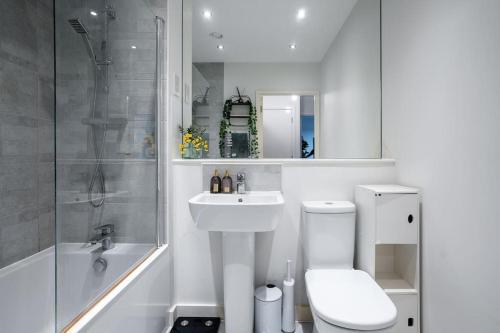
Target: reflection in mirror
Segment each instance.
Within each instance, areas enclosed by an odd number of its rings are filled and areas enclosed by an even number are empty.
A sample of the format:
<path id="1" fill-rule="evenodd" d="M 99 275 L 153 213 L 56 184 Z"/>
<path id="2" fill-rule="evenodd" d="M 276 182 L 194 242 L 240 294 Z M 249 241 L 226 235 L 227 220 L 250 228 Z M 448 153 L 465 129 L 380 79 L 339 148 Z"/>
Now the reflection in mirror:
<path id="1" fill-rule="evenodd" d="M 262 121 L 258 122 L 258 132 L 262 142 L 261 157 L 266 158 L 298 158 L 311 159 L 315 158 L 315 150 L 318 143 L 315 132 L 315 101 L 317 94 L 313 95 L 288 93 L 276 94 L 271 93 L 264 95 L 260 92 L 257 92 L 257 100 L 262 104 L 258 109 L 262 110 L 261 115 Z"/>
<path id="2" fill-rule="evenodd" d="M 186 129 L 190 127 L 203 132 L 203 140 L 208 141 L 208 149 L 200 154 L 185 154 L 205 158 L 381 158 L 380 0 L 311 0 L 307 1 L 273 0 L 221 0 L 214 2 L 203 0 L 184 0 L 184 65 L 185 71 L 183 87 L 185 96 L 192 92 L 191 103 L 184 103 L 182 126 Z M 204 15 L 208 10 L 212 15 Z"/>

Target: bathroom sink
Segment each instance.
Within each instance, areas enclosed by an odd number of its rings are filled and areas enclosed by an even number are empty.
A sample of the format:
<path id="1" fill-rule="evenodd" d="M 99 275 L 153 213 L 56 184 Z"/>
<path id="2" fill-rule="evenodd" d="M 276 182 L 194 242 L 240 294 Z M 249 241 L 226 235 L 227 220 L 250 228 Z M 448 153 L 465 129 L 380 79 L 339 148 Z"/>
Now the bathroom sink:
<path id="1" fill-rule="evenodd" d="M 281 217 L 284 204 L 284 200 L 280 191 L 250 191 L 244 194 L 213 194 L 209 192 L 204 192 L 197 195 L 189 200 L 189 208 L 195 224 L 198 229 L 209 231 L 236 232 L 262 232 L 271 231 L 275 229 Z"/>
<path id="2" fill-rule="evenodd" d="M 253 333 L 254 305 L 255 248 L 255 232 L 262 232 L 271 231 L 276 228 L 281 218 L 284 206 L 284 199 L 280 191 L 249 191 L 244 194 L 213 194 L 205 192 L 199 194 L 189 200 L 189 207 L 194 223 L 199 230 L 222 232 L 224 296 L 224 315 L 226 332 Z"/>

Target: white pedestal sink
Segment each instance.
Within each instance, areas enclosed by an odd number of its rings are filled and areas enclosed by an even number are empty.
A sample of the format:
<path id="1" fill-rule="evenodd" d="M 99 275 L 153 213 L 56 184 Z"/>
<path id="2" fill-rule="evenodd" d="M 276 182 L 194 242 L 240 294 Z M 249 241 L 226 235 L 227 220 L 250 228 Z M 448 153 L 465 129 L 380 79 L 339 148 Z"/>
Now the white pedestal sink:
<path id="1" fill-rule="evenodd" d="M 281 219 L 284 203 L 283 195 L 278 191 L 252 191 L 245 194 L 211 194 L 205 191 L 189 200 L 190 211 L 197 228 L 202 230 L 223 232 L 223 259 L 225 326 L 226 332 L 237 333 L 253 333 L 254 299 L 255 237 L 255 232 L 264 232 L 274 230 Z"/>

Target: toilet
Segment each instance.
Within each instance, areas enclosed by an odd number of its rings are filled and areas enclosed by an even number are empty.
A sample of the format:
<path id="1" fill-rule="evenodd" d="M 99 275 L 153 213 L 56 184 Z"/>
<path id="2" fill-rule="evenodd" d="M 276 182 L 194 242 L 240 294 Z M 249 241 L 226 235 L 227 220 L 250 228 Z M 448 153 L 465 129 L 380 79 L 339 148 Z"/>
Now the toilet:
<path id="1" fill-rule="evenodd" d="M 347 201 L 307 201 L 302 204 L 303 237 L 306 288 L 314 323 L 314 333 L 343 333 L 366 332 L 372 331 L 377 333 L 388 332 L 397 320 L 397 311 L 395 305 L 368 273 L 353 268 L 355 241 L 355 205 Z"/>

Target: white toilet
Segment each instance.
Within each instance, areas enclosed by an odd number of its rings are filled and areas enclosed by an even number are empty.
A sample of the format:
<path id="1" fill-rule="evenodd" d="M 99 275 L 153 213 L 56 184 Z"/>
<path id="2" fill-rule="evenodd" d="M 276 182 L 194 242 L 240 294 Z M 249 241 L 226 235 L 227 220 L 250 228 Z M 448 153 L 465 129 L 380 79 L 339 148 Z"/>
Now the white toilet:
<path id="1" fill-rule="evenodd" d="M 353 203 L 345 201 L 310 201 L 302 203 L 302 215 L 304 235 L 304 258 L 306 270 L 305 278 L 307 293 L 314 321 L 314 333 L 348 333 L 372 331 L 377 333 L 386 332 L 397 322 L 397 311 L 395 305 L 373 279 L 366 272 L 353 269 L 353 264 L 355 243 L 355 207 Z"/>

